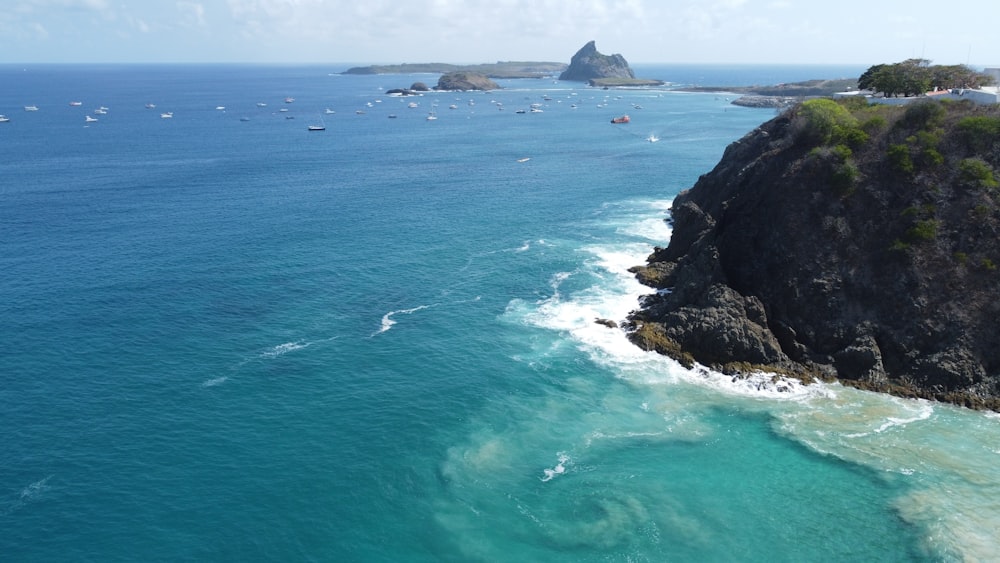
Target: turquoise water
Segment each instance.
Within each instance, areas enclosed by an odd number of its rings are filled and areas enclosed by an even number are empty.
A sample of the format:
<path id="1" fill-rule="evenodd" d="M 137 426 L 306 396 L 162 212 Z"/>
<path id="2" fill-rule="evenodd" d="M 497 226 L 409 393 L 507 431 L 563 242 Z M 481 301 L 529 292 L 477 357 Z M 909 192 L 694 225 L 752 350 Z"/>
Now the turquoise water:
<path id="1" fill-rule="evenodd" d="M 827 386 L 773 385 L 768 376 L 741 382 L 642 352 L 594 318 L 623 319 L 646 291 L 626 271 L 671 236 L 663 219 L 672 197 L 714 166 L 726 145 L 774 115 L 771 111 L 734 107 L 724 95 L 683 94 L 669 90 L 605 91 L 549 80 L 505 81 L 500 92 L 393 98 L 383 93 L 429 76 L 339 76 L 340 67 L 6 67 L 0 67 L 1 150 L 5 178 L 0 187 L 0 351 L 0 555 L 11 561 L 219 560 L 474 561 L 986 560 L 1000 556 L 994 535 L 1000 520 L 1000 423 L 997 416 Z M 851 69 L 778 67 L 648 67 L 639 73 L 682 83 L 769 83 L 848 74 Z M 83 117 L 101 105 L 109 110 L 88 125 Z M 623 112 L 633 116 L 628 126 L 608 123 Z M 306 125 L 323 122 L 326 132 L 306 132 Z M 540 103 L 542 113 L 514 113 Z"/>

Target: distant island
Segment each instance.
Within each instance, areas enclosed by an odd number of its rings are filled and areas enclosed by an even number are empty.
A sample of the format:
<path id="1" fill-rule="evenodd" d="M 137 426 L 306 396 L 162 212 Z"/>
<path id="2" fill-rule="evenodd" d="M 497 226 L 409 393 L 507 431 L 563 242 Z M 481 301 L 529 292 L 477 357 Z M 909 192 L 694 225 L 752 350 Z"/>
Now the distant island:
<path id="1" fill-rule="evenodd" d="M 495 63 L 488 63 L 468 65 L 459 65 L 443 63 L 426 63 L 386 65 L 375 65 L 350 68 L 340 74 L 359 75 L 386 74 L 444 74 L 461 72 L 480 74 L 492 79 L 542 78 L 554 76 L 568 68 L 565 63 L 551 62 L 533 62 L 502 61 Z"/>
<path id="2" fill-rule="evenodd" d="M 619 87 L 656 86 L 664 84 L 663 80 L 637 79 L 634 72 L 621 54 L 607 55 L 601 53 L 597 50 L 595 40 L 587 43 L 572 57 L 570 65 L 559 76 L 560 80 L 588 82 L 591 86 L 602 87 Z"/>
<path id="3" fill-rule="evenodd" d="M 572 58 L 570 64 L 554 62 L 499 61 L 495 63 L 460 65 L 441 63 L 408 63 L 389 65 L 374 65 L 350 68 L 340 74 L 355 75 L 394 74 L 430 74 L 453 75 L 457 73 L 496 79 L 544 78 L 558 76 L 559 80 L 588 82 L 593 87 L 621 87 L 658 86 L 665 84 L 663 80 L 637 78 L 622 55 L 605 55 L 597 51 L 595 41 L 589 41 Z"/>

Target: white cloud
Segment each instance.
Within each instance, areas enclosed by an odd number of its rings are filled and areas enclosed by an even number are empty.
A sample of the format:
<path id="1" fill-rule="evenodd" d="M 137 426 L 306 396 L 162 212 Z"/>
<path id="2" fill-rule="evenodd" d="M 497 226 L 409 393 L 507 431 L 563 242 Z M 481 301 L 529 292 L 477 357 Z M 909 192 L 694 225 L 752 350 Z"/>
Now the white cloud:
<path id="1" fill-rule="evenodd" d="M 181 20 L 185 25 L 199 27 L 206 27 L 207 23 L 205 17 L 205 9 L 203 4 L 189 1 L 180 1 L 176 3 L 178 11 L 181 13 Z"/>

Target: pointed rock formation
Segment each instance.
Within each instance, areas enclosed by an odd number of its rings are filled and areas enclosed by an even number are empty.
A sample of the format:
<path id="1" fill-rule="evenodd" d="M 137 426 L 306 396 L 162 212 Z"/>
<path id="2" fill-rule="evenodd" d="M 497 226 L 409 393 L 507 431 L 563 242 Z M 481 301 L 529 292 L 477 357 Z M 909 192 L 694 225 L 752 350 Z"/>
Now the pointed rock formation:
<path id="1" fill-rule="evenodd" d="M 619 54 L 605 55 L 597 51 L 595 41 L 591 40 L 572 57 L 570 66 L 558 76 L 560 80 L 577 81 L 589 81 L 593 79 L 608 78 L 614 78 L 635 79 L 634 73 L 623 56 Z"/>

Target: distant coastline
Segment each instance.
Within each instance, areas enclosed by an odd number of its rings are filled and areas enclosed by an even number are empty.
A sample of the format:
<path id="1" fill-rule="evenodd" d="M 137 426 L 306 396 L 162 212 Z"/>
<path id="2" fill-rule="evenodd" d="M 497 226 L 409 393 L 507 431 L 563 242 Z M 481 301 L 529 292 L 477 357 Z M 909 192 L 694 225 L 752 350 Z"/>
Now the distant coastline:
<path id="1" fill-rule="evenodd" d="M 468 65 L 460 65 L 444 63 L 407 63 L 391 65 L 373 65 L 350 68 L 340 74 L 368 75 L 377 74 L 418 74 L 422 73 L 443 74 L 458 72 L 470 72 L 479 73 L 495 79 L 534 78 L 543 78 L 557 75 L 567 68 L 568 64 L 555 62 L 509 61 Z"/>

